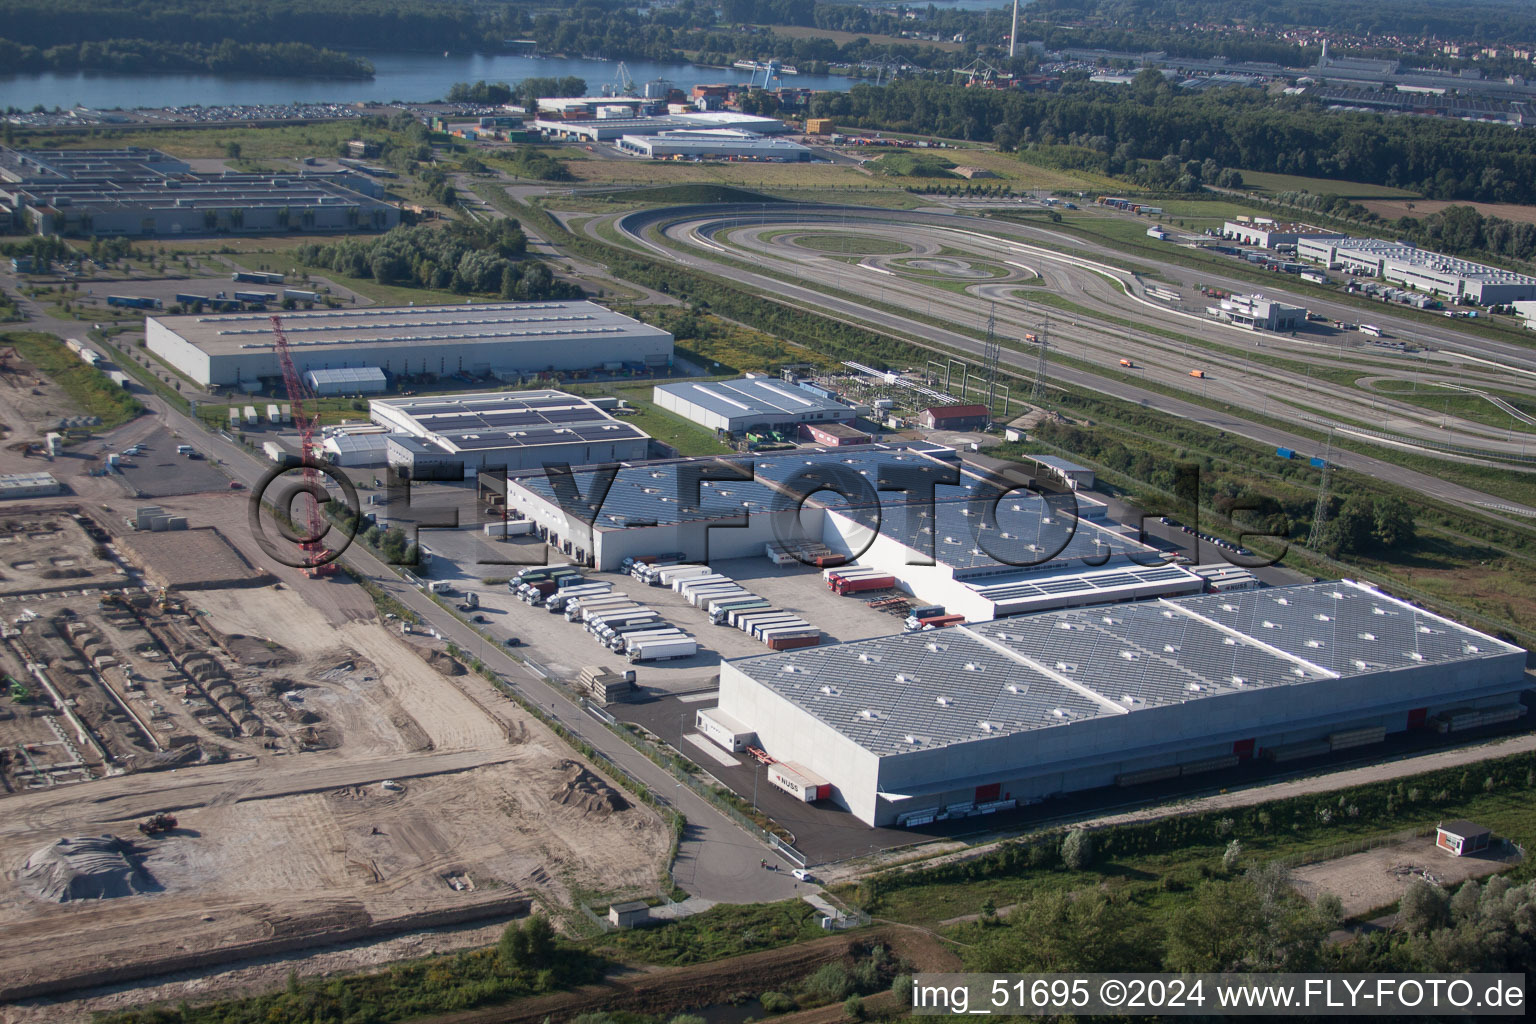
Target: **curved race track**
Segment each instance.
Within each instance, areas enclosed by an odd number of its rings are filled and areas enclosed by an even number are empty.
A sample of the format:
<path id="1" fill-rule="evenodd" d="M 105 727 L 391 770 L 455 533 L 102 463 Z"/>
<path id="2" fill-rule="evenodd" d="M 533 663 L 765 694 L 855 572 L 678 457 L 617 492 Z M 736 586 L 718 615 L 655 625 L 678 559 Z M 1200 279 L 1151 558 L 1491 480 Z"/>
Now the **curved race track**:
<path id="1" fill-rule="evenodd" d="M 1355 383 L 1357 379 L 1395 378 L 1432 392 L 1431 381 L 1447 382 L 1474 392 L 1536 398 L 1536 353 L 1515 345 L 1426 327 L 1383 310 L 1373 317 L 1390 336 L 1424 348 L 1412 356 L 1371 345 L 1362 335 L 1311 322 L 1293 335 L 1257 333 L 1215 322 L 1201 314 L 1206 298 L 1181 279 L 1196 274 L 1174 265 L 1160 268 L 1161 281 L 1145 282 L 1116 264 L 1123 258 L 1048 229 L 953 214 L 787 204 L 686 205 L 587 221 L 587 232 L 605 220 L 633 242 L 667 259 L 720 274 L 723 260 L 735 260 L 759 271 L 728 267 L 732 279 L 775 293 L 783 300 L 979 358 L 987 315 L 993 313 L 1003 348 L 1001 359 L 1027 380 L 1033 378 L 1038 349 L 1029 336 L 1047 337 L 1052 381 L 1095 390 L 1272 444 L 1312 454 L 1317 442 L 1144 387 L 1143 382 L 1318 430 L 1333 427 L 1381 445 L 1383 432 L 1424 453 L 1457 459 L 1496 459 L 1516 473 L 1536 465 L 1536 435 L 1514 415 L 1506 428 L 1462 419 Z M 1520 507 L 1435 477 L 1337 449 L 1334 462 L 1459 504 L 1513 511 Z M 1296 298 L 1270 288 L 1264 294 L 1342 319 L 1360 314 L 1352 307 Z M 1230 292 L 1245 287 L 1201 271 L 1201 280 Z M 1156 298 L 1145 285 L 1178 294 L 1176 303 Z"/>

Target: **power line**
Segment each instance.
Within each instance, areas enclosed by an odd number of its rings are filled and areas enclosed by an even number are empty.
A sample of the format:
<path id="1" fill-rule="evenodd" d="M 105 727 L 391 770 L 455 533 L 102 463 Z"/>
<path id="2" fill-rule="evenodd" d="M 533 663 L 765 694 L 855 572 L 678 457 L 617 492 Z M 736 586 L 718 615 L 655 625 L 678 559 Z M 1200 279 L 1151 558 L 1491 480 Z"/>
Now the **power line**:
<path id="1" fill-rule="evenodd" d="M 1323 459 L 1322 474 L 1318 499 L 1315 508 L 1312 526 L 1307 546 L 1316 551 L 1322 543 L 1324 528 L 1326 524 L 1331 500 L 1330 488 L 1331 482 L 1331 448 L 1334 432 L 1330 429 Z"/>

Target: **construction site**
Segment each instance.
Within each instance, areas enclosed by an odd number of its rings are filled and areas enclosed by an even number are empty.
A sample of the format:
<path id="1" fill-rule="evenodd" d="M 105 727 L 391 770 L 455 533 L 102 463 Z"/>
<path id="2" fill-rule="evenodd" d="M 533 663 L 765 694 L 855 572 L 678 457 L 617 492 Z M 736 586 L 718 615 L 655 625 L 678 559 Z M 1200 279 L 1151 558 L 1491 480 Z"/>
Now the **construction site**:
<path id="1" fill-rule="evenodd" d="M 653 895 L 666 867 L 671 831 L 652 809 L 632 802 L 532 718 L 447 654 L 434 639 L 387 628 L 358 587 L 330 588 L 330 602 L 307 601 L 302 574 L 258 570 L 260 555 L 229 540 L 240 499 L 226 495 L 224 514 L 187 531 L 145 532 L 73 505 L 14 507 L 0 523 L 0 658 L 5 691 L 0 697 L 0 808 L 0 925 L 11 939 L 0 953 L 0 1000 L 9 1001 L 337 943 L 364 943 L 402 932 L 515 917 L 535 901 L 572 907 L 581 894 Z"/>

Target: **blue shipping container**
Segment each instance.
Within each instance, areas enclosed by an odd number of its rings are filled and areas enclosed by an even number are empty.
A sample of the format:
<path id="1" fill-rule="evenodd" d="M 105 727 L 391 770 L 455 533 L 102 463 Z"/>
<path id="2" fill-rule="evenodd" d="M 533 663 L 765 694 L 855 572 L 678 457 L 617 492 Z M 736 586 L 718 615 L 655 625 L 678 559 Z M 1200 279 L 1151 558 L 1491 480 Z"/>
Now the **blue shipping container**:
<path id="1" fill-rule="evenodd" d="M 1313 457 L 1308 461 L 1312 467 L 1318 468 L 1322 468 L 1326 465 L 1326 461 L 1322 458 L 1318 457 Z"/>
<path id="2" fill-rule="evenodd" d="M 1293 458 L 1295 454 L 1293 450 L 1285 447 L 1280 447 L 1276 449 L 1276 455 L 1284 459 L 1289 459 Z"/>

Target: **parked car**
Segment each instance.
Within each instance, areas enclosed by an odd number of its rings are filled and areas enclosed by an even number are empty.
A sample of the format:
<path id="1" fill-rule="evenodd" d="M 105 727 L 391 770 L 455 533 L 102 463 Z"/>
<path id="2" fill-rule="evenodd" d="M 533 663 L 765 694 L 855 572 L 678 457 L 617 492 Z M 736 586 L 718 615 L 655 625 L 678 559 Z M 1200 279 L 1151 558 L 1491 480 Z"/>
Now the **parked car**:
<path id="1" fill-rule="evenodd" d="M 504 641 L 505 645 L 511 647 L 520 647 L 522 642 L 519 637 L 511 636 Z"/>

